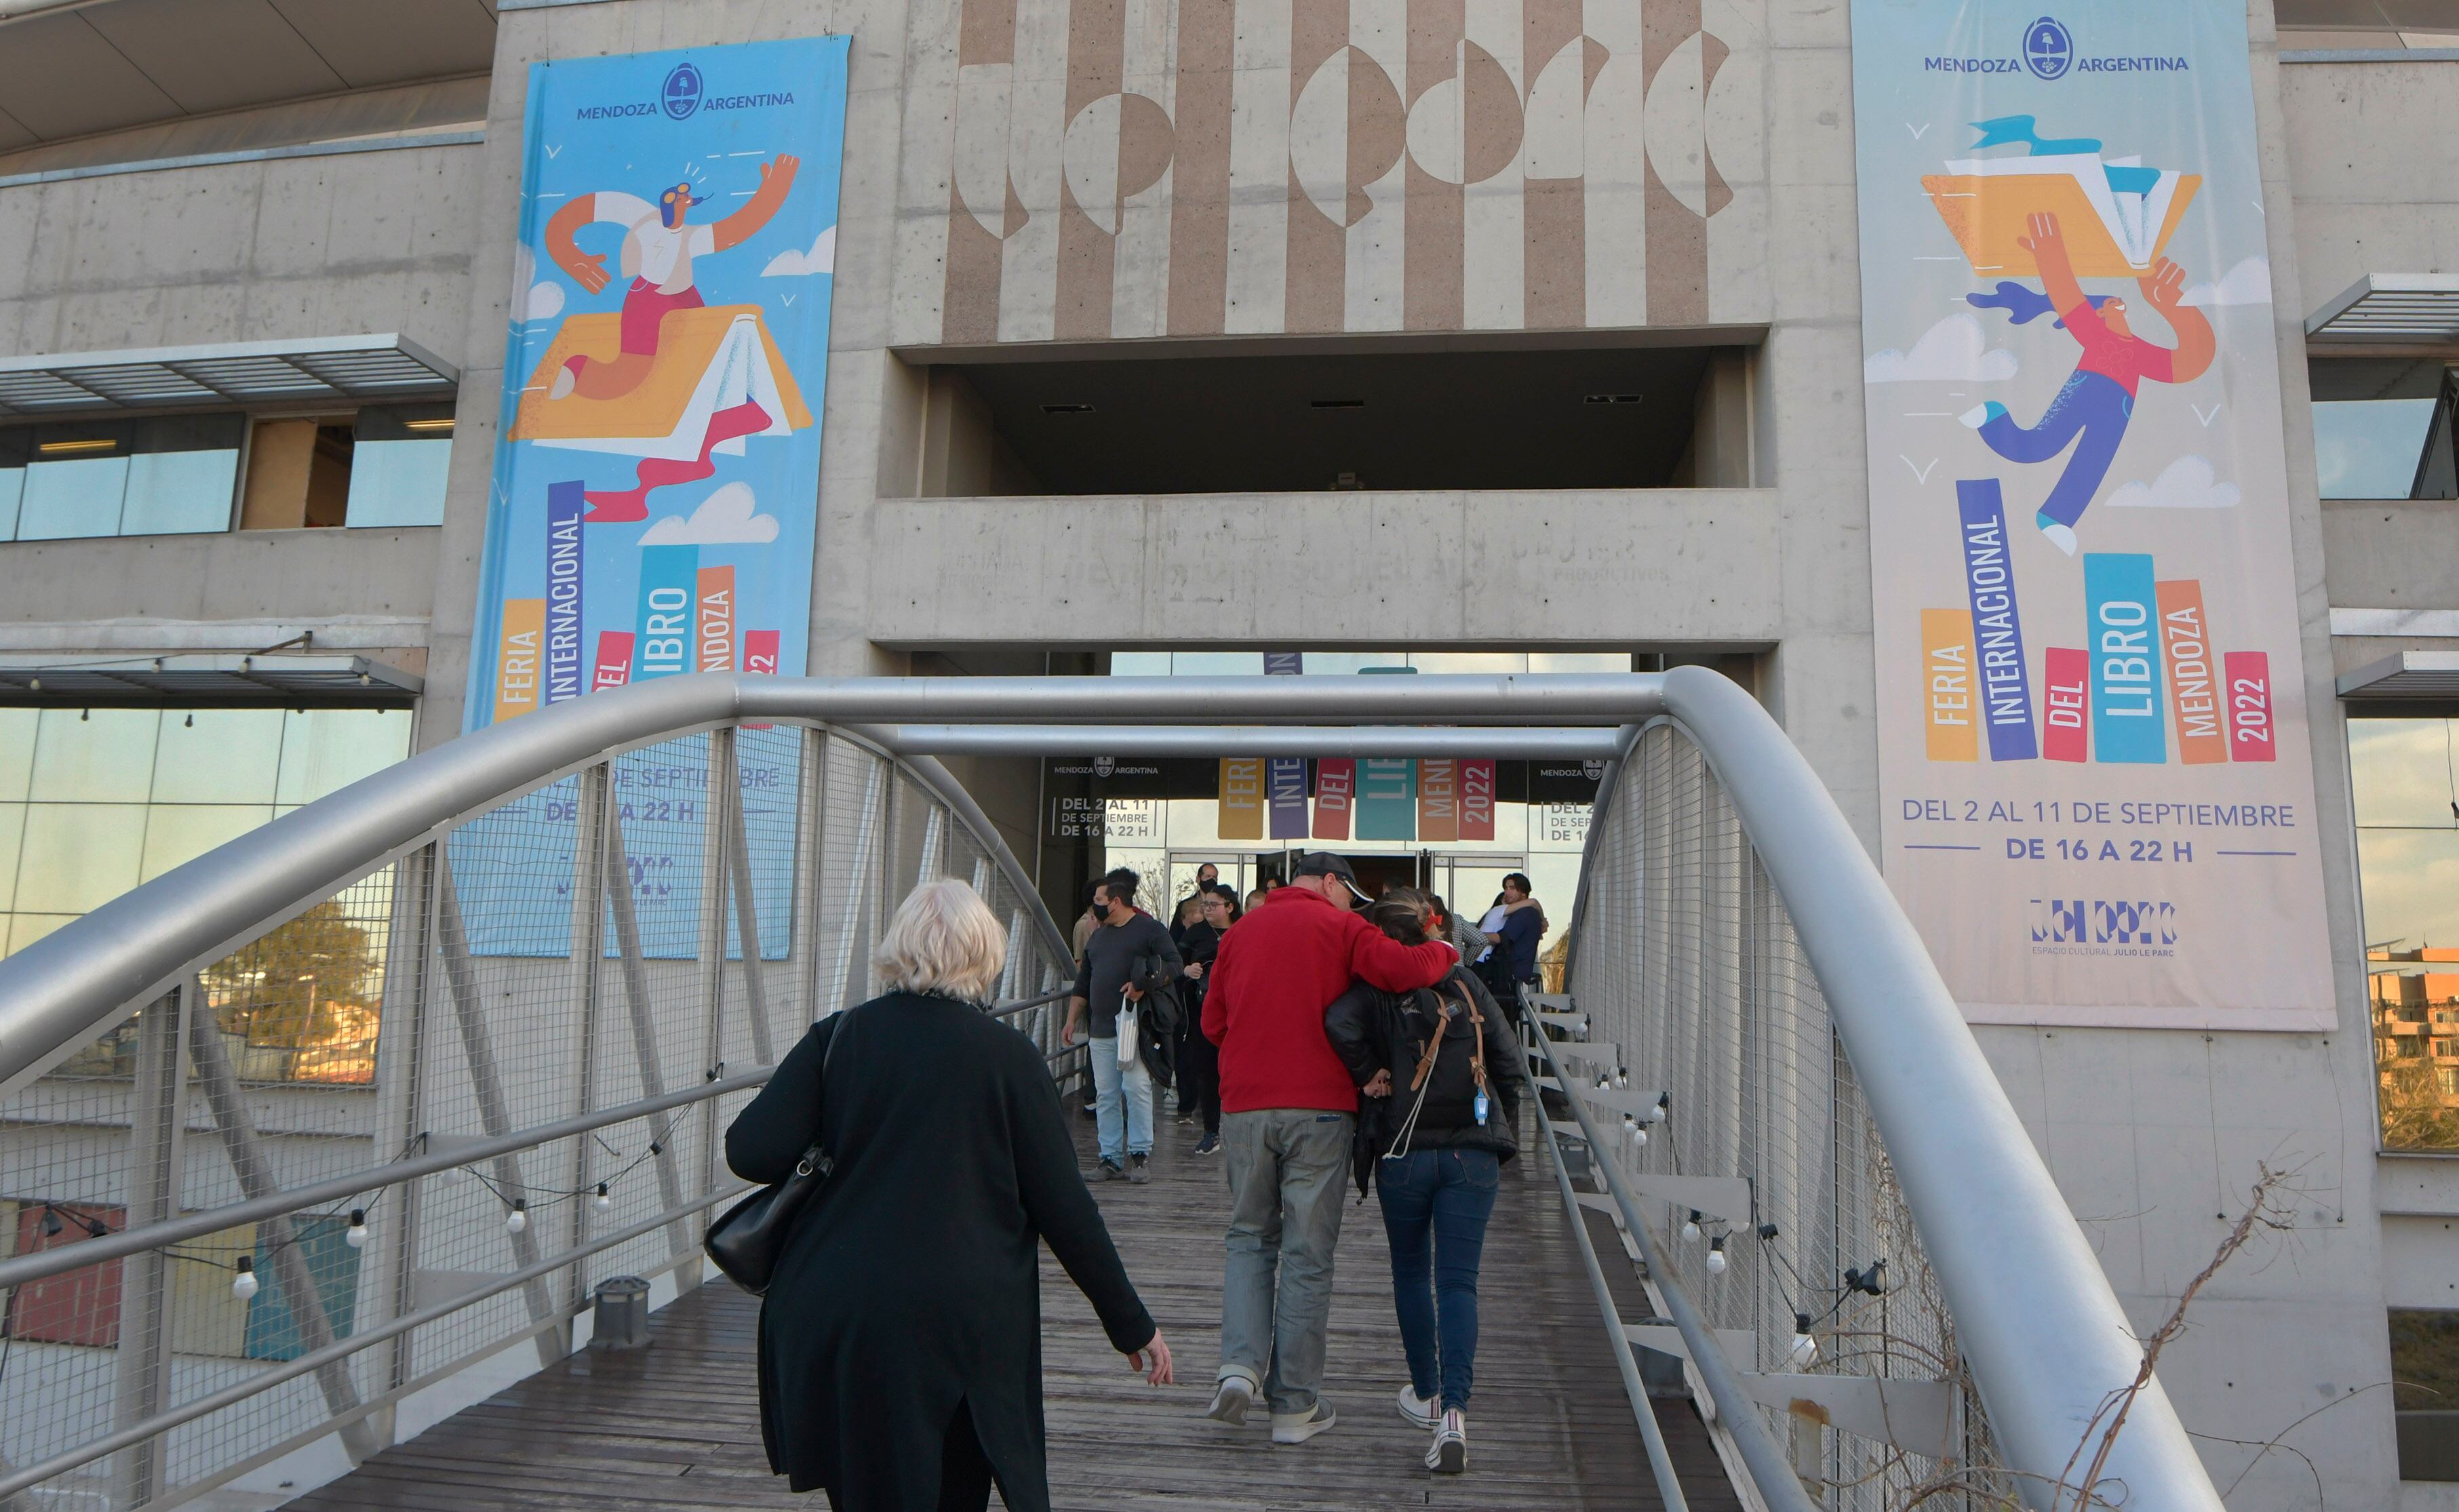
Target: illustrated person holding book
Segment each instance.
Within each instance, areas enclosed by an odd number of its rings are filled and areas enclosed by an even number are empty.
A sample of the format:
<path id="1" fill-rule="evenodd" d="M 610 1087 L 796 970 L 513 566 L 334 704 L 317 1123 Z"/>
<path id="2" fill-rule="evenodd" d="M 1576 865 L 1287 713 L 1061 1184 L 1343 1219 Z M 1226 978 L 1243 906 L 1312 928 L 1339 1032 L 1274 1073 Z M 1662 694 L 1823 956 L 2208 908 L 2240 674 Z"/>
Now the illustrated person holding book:
<path id="1" fill-rule="evenodd" d="M 2185 273 L 2177 263 L 2161 257 L 2137 284 L 2144 296 L 2178 337 L 2175 348 L 2160 346 L 2132 333 L 2123 298 L 2109 298 L 2095 306 L 2079 286 L 2055 215 L 2034 213 L 2019 244 L 2034 256 L 2047 295 L 2083 352 L 2073 372 L 2033 427 L 2020 426 L 2003 405 L 1990 401 L 1960 415 L 2002 458 L 2020 463 L 2047 462 L 2074 445 L 2064 472 L 2035 516 L 2040 531 L 2062 552 L 2072 556 L 2078 546 L 2073 527 L 2097 494 L 2131 419 L 2141 379 L 2180 385 L 2199 377 L 2211 365 L 2217 348 L 2213 329 L 2200 311 L 2182 304 Z"/>

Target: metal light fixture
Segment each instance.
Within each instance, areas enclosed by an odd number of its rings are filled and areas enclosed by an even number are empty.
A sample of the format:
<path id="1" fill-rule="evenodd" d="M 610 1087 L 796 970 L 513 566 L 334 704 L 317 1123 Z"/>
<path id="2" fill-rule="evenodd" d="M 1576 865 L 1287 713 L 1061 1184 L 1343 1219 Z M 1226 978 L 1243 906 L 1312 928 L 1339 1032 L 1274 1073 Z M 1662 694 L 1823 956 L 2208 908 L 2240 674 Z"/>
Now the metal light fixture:
<path id="1" fill-rule="evenodd" d="M 259 1291 L 259 1281 L 254 1272 L 252 1256 L 241 1255 L 235 1261 L 236 1275 L 232 1287 L 233 1295 L 242 1301 L 252 1298 Z"/>

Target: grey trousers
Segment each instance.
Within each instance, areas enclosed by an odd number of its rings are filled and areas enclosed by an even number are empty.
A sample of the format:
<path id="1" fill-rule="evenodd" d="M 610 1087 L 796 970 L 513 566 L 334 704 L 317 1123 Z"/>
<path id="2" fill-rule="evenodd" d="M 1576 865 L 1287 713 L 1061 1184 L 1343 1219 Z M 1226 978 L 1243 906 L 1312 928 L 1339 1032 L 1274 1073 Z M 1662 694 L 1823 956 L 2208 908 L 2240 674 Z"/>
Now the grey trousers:
<path id="1" fill-rule="evenodd" d="M 1321 1383 L 1344 1179 L 1349 1168 L 1354 1115 L 1308 1109 L 1274 1109 L 1227 1113 L 1221 1124 L 1233 1206 L 1226 1245 L 1221 1365 L 1216 1379 L 1241 1375 L 1260 1390 L 1275 1415 L 1311 1412 Z"/>

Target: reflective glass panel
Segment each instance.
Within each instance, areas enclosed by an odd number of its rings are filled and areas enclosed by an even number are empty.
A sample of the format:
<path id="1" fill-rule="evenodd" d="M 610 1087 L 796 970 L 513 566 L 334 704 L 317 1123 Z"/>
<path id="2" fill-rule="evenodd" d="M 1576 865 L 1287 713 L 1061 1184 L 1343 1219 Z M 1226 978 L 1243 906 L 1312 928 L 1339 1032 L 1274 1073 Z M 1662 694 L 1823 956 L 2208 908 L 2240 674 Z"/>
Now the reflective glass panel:
<path id="1" fill-rule="evenodd" d="M 270 804 L 274 799 L 285 720 L 293 715 L 280 709 L 201 709 L 168 712 L 162 719 L 151 795 L 156 804 Z"/>
<path id="2" fill-rule="evenodd" d="M 272 805 L 227 805 L 178 804 L 153 806 L 148 814 L 138 882 L 149 881 L 200 855 L 272 819 Z"/>
<path id="3" fill-rule="evenodd" d="M 447 439 L 369 440 L 362 437 L 353 452 L 346 521 L 349 527 L 431 526 L 442 524 L 452 442 Z"/>
<path id="4" fill-rule="evenodd" d="M 16 803 L 0 804 L 0 915 L 12 909 L 20 857 L 20 847 L 25 816 L 25 805 Z M 0 934 L 5 934 L 5 925 L 0 925 Z"/>
<path id="5" fill-rule="evenodd" d="M 409 754 L 413 717 L 410 710 L 323 709 L 285 712 L 276 802 L 286 806 L 309 803 L 401 760 Z"/>
<path id="6" fill-rule="evenodd" d="M 87 913 L 137 885 L 147 813 L 145 805 L 37 803 L 28 807 L 17 885 L 17 903 L 52 912 L 77 914 Z"/>
<path id="7" fill-rule="evenodd" d="M 15 538 L 25 540 L 108 536 L 117 534 L 131 459 L 125 452 L 111 455 L 70 456 L 49 461 L 38 455 L 26 472 Z"/>
<path id="8" fill-rule="evenodd" d="M 2351 720 L 2348 726 L 2370 1014 L 2378 1071 L 2378 1102 L 2384 1144 L 2399 1149 L 2459 1149 L 2459 757 L 2452 722 L 2441 719 Z"/>
<path id="9" fill-rule="evenodd" d="M 2319 402 L 2312 405 L 2320 494 L 2324 499 L 2406 499 L 2411 494 L 2436 403 L 2432 398 Z"/>
<path id="10" fill-rule="evenodd" d="M 0 430 L 0 541 L 14 540 L 25 480 L 25 471 L 31 448 L 30 432 L 25 427 Z"/>
<path id="11" fill-rule="evenodd" d="M 2351 719 L 2347 724 L 2356 823 L 2362 827 L 2383 826 L 2451 829 L 2459 823 L 2459 728 L 2452 721 L 2438 719 Z"/>
<path id="12" fill-rule="evenodd" d="M 60 707 L 41 710 L 29 798 L 36 802 L 75 803 L 144 803 L 149 797 L 160 711 L 149 709 L 79 709 Z"/>
<path id="13" fill-rule="evenodd" d="M 26 795 L 32 764 L 39 711 L 32 708 L 0 708 L 0 801 L 21 801 Z"/>
<path id="14" fill-rule="evenodd" d="M 235 445 L 227 450 L 186 450 L 141 452 L 132 459 L 119 533 L 126 536 L 212 533 L 229 530 L 240 452 Z"/>

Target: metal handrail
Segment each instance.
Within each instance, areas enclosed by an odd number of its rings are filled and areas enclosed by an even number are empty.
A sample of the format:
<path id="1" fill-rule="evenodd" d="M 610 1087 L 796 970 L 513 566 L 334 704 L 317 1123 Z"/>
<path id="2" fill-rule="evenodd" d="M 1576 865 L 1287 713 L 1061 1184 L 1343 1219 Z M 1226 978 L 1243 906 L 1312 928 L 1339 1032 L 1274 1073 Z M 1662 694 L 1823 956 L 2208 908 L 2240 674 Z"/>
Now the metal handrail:
<path id="1" fill-rule="evenodd" d="M 0 963 L 0 1096 L 40 1073 L 128 1009 L 321 898 L 443 833 L 462 818 L 641 746 L 733 724 L 1210 725 L 1454 724 L 1461 754 L 1477 754 L 1480 726 L 1626 725 L 1672 716 L 1714 769 L 1789 914 L 1901 1185 L 2007 1463 L 2028 1498 L 2044 1503 L 2112 1394 L 2133 1393 L 2127 1424 L 2104 1468 L 2146 1506 L 2218 1512 L 2219 1500 L 2158 1380 L 2135 1384 L 2143 1354 L 2105 1273 L 1927 953 L 1860 842 L 1803 757 L 1750 694 L 1706 667 L 1653 674 L 1335 678 L 950 678 L 805 680 L 713 673 L 662 679 L 562 703 L 428 751 L 263 827 L 119 898 Z M 1051 939 L 1065 940 L 1029 884 L 1017 888 Z M 1008 869 L 1014 861 L 985 822 L 977 835 Z M 1013 730 L 1021 749 L 1045 731 Z M 979 808 L 950 796 L 971 825 Z M 936 764 L 906 756 L 917 778 Z"/>

